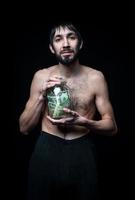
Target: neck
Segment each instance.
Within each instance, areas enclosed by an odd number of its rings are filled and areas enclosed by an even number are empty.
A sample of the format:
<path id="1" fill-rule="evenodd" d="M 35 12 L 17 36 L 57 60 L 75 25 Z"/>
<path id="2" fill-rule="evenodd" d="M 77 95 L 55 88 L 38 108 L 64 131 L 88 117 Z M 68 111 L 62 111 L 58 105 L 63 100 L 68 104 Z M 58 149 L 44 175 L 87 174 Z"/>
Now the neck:
<path id="1" fill-rule="evenodd" d="M 70 65 L 66 66 L 68 65 L 64 65 L 60 63 L 59 62 L 58 68 L 61 75 L 61 76 L 70 77 L 73 75 L 76 75 L 80 70 L 81 66 L 78 60 L 75 61 L 75 62 Z"/>

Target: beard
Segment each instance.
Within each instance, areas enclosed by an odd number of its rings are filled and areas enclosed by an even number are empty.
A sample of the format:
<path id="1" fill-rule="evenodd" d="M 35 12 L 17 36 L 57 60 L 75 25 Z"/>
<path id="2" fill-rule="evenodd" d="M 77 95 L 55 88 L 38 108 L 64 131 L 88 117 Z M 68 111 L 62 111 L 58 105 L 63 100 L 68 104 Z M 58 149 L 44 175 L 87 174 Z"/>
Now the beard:
<path id="1" fill-rule="evenodd" d="M 60 55 L 56 55 L 56 58 L 58 62 L 64 65 L 69 65 L 73 63 L 77 60 L 77 56 L 75 56 L 71 58 L 67 56 L 65 57 L 61 57 Z"/>
<path id="2" fill-rule="evenodd" d="M 64 65 L 68 65 L 66 66 L 73 64 L 78 58 L 79 54 L 79 50 L 77 50 L 77 51 L 74 55 L 73 57 L 67 56 L 63 56 L 56 54 L 55 53 L 57 61 L 62 64 Z"/>

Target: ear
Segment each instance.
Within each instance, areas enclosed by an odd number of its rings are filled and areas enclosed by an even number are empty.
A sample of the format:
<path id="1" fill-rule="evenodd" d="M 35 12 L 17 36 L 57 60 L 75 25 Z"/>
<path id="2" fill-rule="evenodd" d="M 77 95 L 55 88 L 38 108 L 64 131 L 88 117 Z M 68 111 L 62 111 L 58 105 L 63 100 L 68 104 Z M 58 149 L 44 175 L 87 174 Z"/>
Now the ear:
<path id="1" fill-rule="evenodd" d="M 83 42 L 82 40 L 79 48 L 81 50 L 83 46 Z"/>
<path id="2" fill-rule="evenodd" d="M 54 54 L 55 53 L 53 48 L 51 44 L 49 44 L 49 48 L 52 53 Z"/>

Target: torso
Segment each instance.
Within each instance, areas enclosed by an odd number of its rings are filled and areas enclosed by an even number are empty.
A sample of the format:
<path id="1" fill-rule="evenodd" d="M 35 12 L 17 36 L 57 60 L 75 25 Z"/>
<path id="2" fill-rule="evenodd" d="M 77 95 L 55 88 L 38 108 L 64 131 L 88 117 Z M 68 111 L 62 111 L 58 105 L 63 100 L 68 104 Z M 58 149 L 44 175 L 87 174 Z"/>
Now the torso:
<path id="1" fill-rule="evenodd" d="M 95 72 L 96 74 L 96 70 L 83 66 L 80 74 L 79 72 L 76 76 L 68 78 L 66 76 L 66 80 L 67 84 L 71 91 L 72 95 L 73 106 L 74 110 L 78 112 L 81 115 L 87 118 L 88 119 L 93 119 L 94 115 L 95 115 L 96 109 L 94 101 L 95 95 L 93 89 L 93 78 L 91 78 Z M 48 119 L 47 120 L 46 115 L 48 115 L 47 108 L 47 106 L 44 111 L 42 122 L 42 130 L 44 131 L 62 138 L 68 139 L 72 139 L 80 137 L 88 133 L 89 131 L 87 128 L 79 126 L 60 126 L 52 125 Z M 47 73 L 48 78 L 55 75 L 61 75 L 55 66 L 48 68 L 48 75 Z"/>

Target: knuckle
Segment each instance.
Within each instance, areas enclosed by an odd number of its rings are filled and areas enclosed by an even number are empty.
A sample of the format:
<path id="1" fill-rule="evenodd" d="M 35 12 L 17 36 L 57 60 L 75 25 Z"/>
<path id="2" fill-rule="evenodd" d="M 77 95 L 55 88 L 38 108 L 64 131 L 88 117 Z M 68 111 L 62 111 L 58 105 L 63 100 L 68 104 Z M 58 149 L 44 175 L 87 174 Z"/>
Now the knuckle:
<path id="1" fill-rule="evenodd" d="M 62 123 L 66 123 L 67 122 L 65 118 L 64 120 L 63 118 Z"/>

